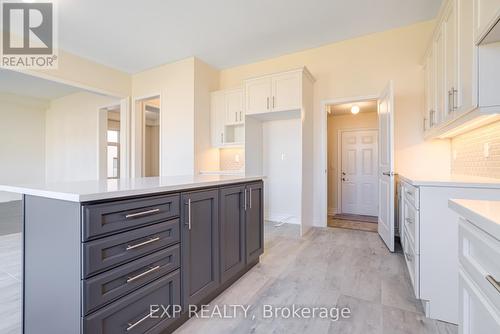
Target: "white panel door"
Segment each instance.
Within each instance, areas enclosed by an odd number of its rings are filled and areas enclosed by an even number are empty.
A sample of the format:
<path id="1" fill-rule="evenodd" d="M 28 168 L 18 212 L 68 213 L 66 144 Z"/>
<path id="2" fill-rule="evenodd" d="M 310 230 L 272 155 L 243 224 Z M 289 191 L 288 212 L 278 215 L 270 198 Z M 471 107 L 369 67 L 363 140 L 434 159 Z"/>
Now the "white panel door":
<path id="1" fill-rule="evenodd" d="M 243 95 L 242 90 L 236 90 L 227 91 L 225 94 L 226 121 L 226 125 L 235 124 L 242 124 L 244 119 L 243 110 Z"/>
<path id="2" fill-rule="evenodd" d="M 271 77 L 262 77 L 264 78 L 252 79 L 245 82 L 246 115 L 257 114 L 271 111 L 271 103 L 272 81 Z"/>
<path id="3" fill-rule="evenodd" d="M 342 213 L 374 216 L 378 216 L 378 172 L 378 134 L 376 130 L 360 130 L 356 131 L 346 131 L 342 133 L 341 144 L 341 185 L 341 195 Z"/>
<path id="4" fill-rule="evenodd" d="M 378 101 L 379 140 L 379 166 L 378 170 L 379 188 L 379 197 L 378 232 L 381 237 L 391 252 L 394 252 L 395 216 L 395 183 L 394 160 L 394 134 L 393 121 L 394 113 L 393 90 L 393 85 L 391 81 L 381 95 Z"/>
<path id="5" fill-rule="evenodd" d="M 302 86 L 301 84 L 302 72 L 297 72 L 293 73 L 287 73 L 273 76 L 272 81 L 272 86 L 271 109 L 274 111 L 284 111 L 297 109 L 301 109 L 302 99 Z"/>

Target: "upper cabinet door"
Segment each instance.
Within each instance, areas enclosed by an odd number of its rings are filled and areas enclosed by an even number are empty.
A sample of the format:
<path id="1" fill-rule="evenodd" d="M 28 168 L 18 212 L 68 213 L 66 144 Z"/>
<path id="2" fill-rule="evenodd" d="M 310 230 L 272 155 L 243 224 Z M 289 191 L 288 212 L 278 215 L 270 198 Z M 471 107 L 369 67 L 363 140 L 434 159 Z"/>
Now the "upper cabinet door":
<path id="1" fill-rule="evenodd" d="M 436 78 L 436 91 L 436 102 L 435 121 L 438 125 L 444 117 L 445 97 L 445 87 L 444 76 L 445 72 L 444 67 L 444 46 L 445 46 L 443 33 L 443 29 L 441 29 L 436 33 L 434 44 L 435 60 L 436 72 L 435 70 Z"/>
<path id="2" fill-rule="evenodd" d="M 476 43 L 479 43 L 480 41 L 488 32 L 500 15 L 500 0 L 473 0 L 474 4 L 475 22 L 475 31 L 474 38 Z"/>
<path id="3" fill-rule="evenodd" d="M 263 113 L 271 111 L 271 83 L 272 81 L 270 76 L 261 78 L 249 80 L 245 82 L 245 89 L 246 111 L 247 115 Z"/>
<path id="4" fill-rule="evenodd" d="M 456 109 L 456 102 L 458 94 L 456 76 L 457 78 L 457 28 L 456 7 L 455 0 L 449 2 L 443 18 L 443 26 L 445 41 L 445 50 L 444 48 L 445 56 L 444 61 L 445 69 L 445 89 L 444 112 L 445 119 L 453 118 L 453 114 Z"/>
<path id="5" fill-rule="evenodd" d="M 436 88 L 435 77 L 436 79 L 435 70 L 435 62 L 434 51 L 432 47 L 427 54 L 424 66 L 425 93 L 425 108 L 424 112 L 426 121 L 424 125 L 424 130 L 429 129 L 436 125 L 436 105 L 435 107 L 436 99 Z"/>
<path id="6" fill-rule="evenodd" d="M 458 0 L 457 14 L 458 22 L 458 67 L 457 88 L 458 92 L 455 101 L 458 114 L 469 111 L 478 106 L 477 99 L 477 48 L 474 42 L 474 29 L 473 6 L 473 2 L 469 0 Z"/>
<path id="7" fill-rule="evenodd" d="M 293 110 L 302 108 L 302 72 L 293 72 L 291 73 L 287 73 L 274 75 L 272 79 L 272 88 L 271 109 L 274 111 L 282 111 Z"/>
<path id="8" fill-rule="evenodd" d="M 244 122 L 243 105 L 243 94 L 242 90 L 238 89 L 239 90 L 233 90 L 225 92 L 225 99 L 226 125 L 237 124 L 241 124 Z"/>

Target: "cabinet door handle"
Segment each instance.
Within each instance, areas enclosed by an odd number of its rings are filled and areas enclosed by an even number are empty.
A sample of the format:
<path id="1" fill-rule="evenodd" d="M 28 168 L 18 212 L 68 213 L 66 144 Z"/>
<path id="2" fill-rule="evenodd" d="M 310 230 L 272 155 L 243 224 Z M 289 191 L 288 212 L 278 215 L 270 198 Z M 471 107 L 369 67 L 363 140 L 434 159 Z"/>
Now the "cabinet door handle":
<path id="1" fill-rule="evenodd" d="M 413 220 L 409 218 L 404 219 L 409 223 L 412 224 L 413 222 Z"/>
<path id="2" fill-rule="evenodd" d="M 454 88 L 452 88 L 453 96 L 453 110 L 455 110 L 459 107 L 457 107 L 458 103 L 458 90 Z"/>
<path id="3" fill-rule="evenodd" d="M 127 252 L 129 250 L 131 250 L 147 245 L 160 240 L 160 237 L 155 237 L 146 241 L 136 244 L 132 245 L 128 245 L 126 248 Z"/>
<path id="4" fill-rule="evenodd" d="M 240 119 L 240 123 L 242 120 L 242 111 L 240 111 L 239 113 Z"/>
<path id="5" fill-rule="evenodd" d="M 160 265 L 153 267 L 148 270 L 145 271 L 135 276 L 131 277 L 128 278 L 126 282 L 129 283 L 134 281 L 140 278 L 158 270 L 159 268 L 160 270 Z"/>
<path id="6" fill-rule="evenodd" d="M 492 275 L 486 275 L 485 277 L 488 282 L 500 293 L 500 283 L 497 281 L 495 279 Z"/>
<path id="7" fill-rule="evenodd" d="M 452 103 L 454 102 L 451 102 L 452 98 L 452 94 L 450 89 L 448 92 L 448 113 L 450 113 L 452 109 Z"/>
<path id="8" fill-rule="evenodd" d="M 126 329 L 127 332 L 130 331 L 137 326 L 152 316 L 153 315 L 152 311 L 145 316 L 134 323 L 128 323 L 128 327 Z"/>
<path id="9" fill-rule="evenodd" d="M 267 108 L 269 111 L 269 97 L 267 97 Z"/>
<path id="10" fill-rule="evenodd" d="M 127 219 L 138 217 L 151 214 L 156 213 L 160 211 L 160 209 L 156 208 L 158 209 L 153 209 L 136 213 L 130 214 L 128 214 L 124 217 Z"/>
<path id="11" fill-rule="evenodd" d="M 191 214 L 191 199 L 188 199 L 188 204 L 187 202 L 188 208 L 188 230 L 191 230 L 192 219 Z"/>
<path id="12" fill-rule="evenodd" d="M 247 208 L 247 189 L 244 189 L 244 209 L 246 212 Z"/>
<path id="13" fill-rule="evenodd" d="M 224 143 L 224 135 L 225 134 L 221 133 L 221 143 Z"/>
<path id="14" fill-rule="evenodd" d="M 272 100 L 272 106 L 274 110 L 275 107 L 275 98 L 273 95 Z"/>
<path id="15" fill-rule="evenodd" d="M 251 210 L 252 206 L 252 189 L 250 186 L 249 191 L 249 207 Z"/>

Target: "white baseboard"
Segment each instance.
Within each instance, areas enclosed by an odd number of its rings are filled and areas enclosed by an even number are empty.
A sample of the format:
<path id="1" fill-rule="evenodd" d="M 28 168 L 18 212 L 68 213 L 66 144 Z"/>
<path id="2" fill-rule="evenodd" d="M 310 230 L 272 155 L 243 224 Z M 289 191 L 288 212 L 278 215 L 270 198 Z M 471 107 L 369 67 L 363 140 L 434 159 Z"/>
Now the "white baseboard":
<path id="1" fill-rule="evenodd" d="M 287 223 L 292 224 L 301 224 L 301 222 L 297 217 L 288 215 L 270 214 L 264 219 L 267 221 L 277 224 Z"/>

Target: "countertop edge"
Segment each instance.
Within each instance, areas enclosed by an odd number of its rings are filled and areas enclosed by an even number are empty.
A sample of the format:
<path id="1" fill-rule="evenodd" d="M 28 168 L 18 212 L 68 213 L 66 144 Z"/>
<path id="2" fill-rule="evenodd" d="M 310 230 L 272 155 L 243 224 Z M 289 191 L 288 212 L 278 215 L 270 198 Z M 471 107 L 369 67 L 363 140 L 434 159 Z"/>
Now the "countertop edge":
<path id="1" fill-rule="evenodd" d="M 476 211 L 461 203 L 459 203 L 463 200 L 451 199 L 448 202 L 448 207 L 455 212 L 472 224 L 496 239 L 500 241 L 500 221 L 495 221 L 484 215 Z"/>
<path id="2" fill-rule="evenodd" d="M 161 193 L 170 192 L 182 191 L 213 186 L 221 186 L 249 182 L 265 180 L 265 176 L 242 176 L 226 180 L 218 180 L 200 181 L 193 183 L 159 186 L 155 186 L 150 188 L 112 191 L 108 192 L 98 193 L 79 194 L 75 193 L 31 188 L 27 186 L 0 185 L 0 191 L 15 193 L 25 195 L 41 197 L 58 200 L 80 203 L 116 199 L 136 196 L 147 195 L 153 195 Z"/>
<path id="3" fill-rule="evenodd" d="M 500 180 L 498 183 L 494 182 L 485 182 L 463 181 L 456 181 L 448 180 L 440 181 L 434 180 L 430 181 L 420 180 L 416 180 L 410 177 L 406 176 L 402 174 L 398 174 L 398 177 L 404 181 L 414 186 L 433 187 L 443 187 L 466 188 L 483 188 L 500 189 Z"/>

